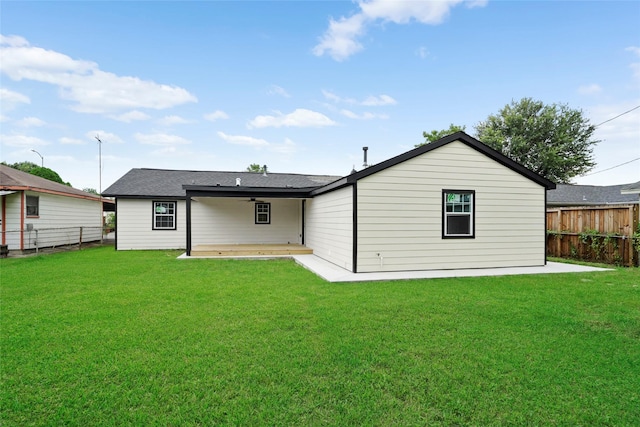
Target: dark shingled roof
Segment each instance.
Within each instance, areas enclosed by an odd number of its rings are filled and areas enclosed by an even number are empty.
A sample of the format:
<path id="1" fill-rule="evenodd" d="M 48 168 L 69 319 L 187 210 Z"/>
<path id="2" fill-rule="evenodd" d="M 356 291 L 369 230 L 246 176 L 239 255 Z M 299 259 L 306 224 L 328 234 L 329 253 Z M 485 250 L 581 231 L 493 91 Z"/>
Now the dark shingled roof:
<path id="1" fill-rule="evenodd" d="M 268 172 L 265 177 L 264 173 L 248 172 L 198 171 L 175 170 L 134 168 L 118 180 L 103 192 L 103 196 L 126 197 L 185 197 L 186 195 L 183 185 L 209 186 L 236 187 L 236 178 L 241 178 L 240 188 L 289 188 L 312 189 L 325 185 L 342 177 L 335 176 L 274 173 Z"/>
<path id="2" fill-rule="evenodd" d="M 90 199 L 100 200 L 100 197 L 94 194 L 85 192 L 81 190 L 27 173 L 10 167 L 9 166 L 0 164 L 0 190 L 28 190 L 52 193 L 65 194 L 71 196 Z"/>
<path id="3" fill-rule="evenodd" d="M 636 194 L 640 193 L 640 181 L 634 183 L 623 186 L 622 190 L 623 194 L 629 194 L 631 193 Z"/>
<path id="4" fill-rule="evenodd" d="M 556 190 L 547 190 L 547 205 L 552 206 L 578 206 L 601 205 L 639 202 L 638 194 L 621 194 L 621 190 L 630 184 L 623 185 L 601 186 L 580 185 L 558 184 Z"/>

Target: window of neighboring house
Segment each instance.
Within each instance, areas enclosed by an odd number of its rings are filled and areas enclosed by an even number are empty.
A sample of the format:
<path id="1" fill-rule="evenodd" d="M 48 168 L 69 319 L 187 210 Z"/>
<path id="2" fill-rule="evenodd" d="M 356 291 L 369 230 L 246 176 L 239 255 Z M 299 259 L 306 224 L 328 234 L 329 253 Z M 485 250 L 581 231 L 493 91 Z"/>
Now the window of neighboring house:
<path id="1" fill-rule="evenodd" d="M 475 191 L 467 190 L 443 190 L 443 230 L 442 232 L 443 238 L 475 238 Z"/>
<path id="2" fill-rule="evenodd" d="M 37 196 L 33 196 L 27 195 L 26 198 L 26 216 L 29 217 L 38 217 L 39 215 L 39 197 Z"/>
<path id="3" fill-rule="evenodd" d="M 172 201 L 153 201 L 153 230 L 176 230 L 176 202 Z"/>
<path id="4" fill-rule="evenodd" d="M 255 224 L 270 224 L 270 203 L 255 203 Z"/>

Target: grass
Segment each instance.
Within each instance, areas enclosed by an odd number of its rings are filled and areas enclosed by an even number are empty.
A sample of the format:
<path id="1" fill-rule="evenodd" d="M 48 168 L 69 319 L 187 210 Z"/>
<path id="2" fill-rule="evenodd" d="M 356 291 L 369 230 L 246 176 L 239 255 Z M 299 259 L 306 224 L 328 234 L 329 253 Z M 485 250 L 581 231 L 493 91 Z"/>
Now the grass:
<path id="1" fill-rule="evenodd" d="M 1 261 L 1 425 L 57 425 L 488 425 L 637 425 L 640 417 L 640 271 L 634 268 L 594 273 L 329 284 L 290 261 L 176 260 L 177 252 L 116 252 L 109 247 L 36 257 Z"/>

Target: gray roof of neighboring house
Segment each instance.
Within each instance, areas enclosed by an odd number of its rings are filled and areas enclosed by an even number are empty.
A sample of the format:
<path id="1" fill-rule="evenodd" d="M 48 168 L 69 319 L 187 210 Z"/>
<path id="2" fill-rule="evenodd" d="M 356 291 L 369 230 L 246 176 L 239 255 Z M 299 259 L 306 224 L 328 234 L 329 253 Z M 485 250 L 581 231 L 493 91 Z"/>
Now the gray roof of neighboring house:
<path id="1" fill-rule="evenodd" d="M 94 194 L 85 192 L 81 190 L 27 173 L 10 167 L 9 166 L 0 164 L 0 190 L 19 191 L 27 190 L 68 195 L 82 198 L 100 200 L 100 197 Z"/>
<path id="2" fill-rule="evenodd" d="M 547 190 L 547 205 L 552 206 L 579 206 L 630 203 L 638 202 L 639 199 L 637 194 L 621 194 L 621 190 L 628 185 L 596 186 L 584 185 L 558 184 L 555 190 Z"/>
<path id="3" fill-rule="evenodd" d="M 254 172 L 195 171 L 181 170 L 134 168 L 118 180 L 103 192 L 103 196 L 130 197 L 183 197 L 187 194 L 182 185 L 209 186 L 235 187 L 237 177 L 241 180 L 240 188 L 288 188 L 311 189 L 325 185 L 342 177 L 337 176 L 273 173 L 269 172 L 266 174 Z"/>
<path id="4" fill-rule="evenodd" d="M 622 194 L 636 194 L 640 193 L 640 181 L 634 183 L 623 186 L 621 190 Z"/>

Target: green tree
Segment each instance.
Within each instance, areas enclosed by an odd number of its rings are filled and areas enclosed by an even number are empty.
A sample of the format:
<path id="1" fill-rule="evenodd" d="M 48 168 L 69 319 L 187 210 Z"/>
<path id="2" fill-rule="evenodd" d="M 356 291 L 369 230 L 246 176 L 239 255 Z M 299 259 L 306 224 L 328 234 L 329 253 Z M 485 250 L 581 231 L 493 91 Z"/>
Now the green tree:
<path id="1" fill-rule="evenodd" d="M 414 145 L 417 147 L 431 143 L 440 139 L 448 135 L 461 131 L 465 131 L 466 126 L 459 126 L 452 123 L 448 129 L 438 130 L 433 130 L 429 133 L 423 130 L 423 137 L 425 138 L 425 142 Z"/>
<path id="2" fill-rule="evenodd" d="M 82 191 L 96 195 L 99 195 L 98 191 L 96 189 L 92 188 L 83 188 Z"/>
<path id="3" fill-rule="evenodd" d="M 247 172 L 262 173 L 264 172 L 264 167 L 254 163 L 249 165 L 246 170 Z"/>
<path id="4" fill-rule="evenodd" d="M 567 183 L 574 177 L 582 175 L 595 167 L 593 156 L 593 147 L 600 141 L 592 139 L 596 127 L 590 123 L 581 110 L 571 109 L 567 104 L 556 104 L 546 105 L 542 102 L 528 98 L 524 98 L 519 101 L 513 101 L 494 115 L 490 115 L 486 120 L 476 125 L 477 138 L 481 141 L 549 180 L 560 183 Z"/>

